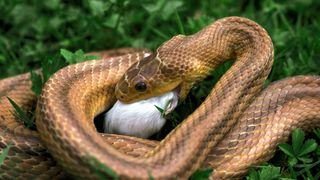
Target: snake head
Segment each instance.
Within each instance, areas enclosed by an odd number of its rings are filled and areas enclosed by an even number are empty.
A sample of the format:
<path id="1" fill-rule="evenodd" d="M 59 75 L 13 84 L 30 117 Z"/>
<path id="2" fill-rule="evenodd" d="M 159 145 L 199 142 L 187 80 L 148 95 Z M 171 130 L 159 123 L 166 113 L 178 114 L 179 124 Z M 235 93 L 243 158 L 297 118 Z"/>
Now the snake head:
<path id="1" fill-rule="evenodd" d="M 121 79 L 117 83 L 115 92 L 117 99 L 125 103 L 132 103 L 140 100 L 147 99 L 152 97 L 161 95 L 170 91 L 179 90 L 179 86 L 181 83 L 181 78 L 178 76 L 172 76 L 175 74 L 173 69 L 168 68 L 168 67 L 157 55 L 157 53 L 146 57 L 132 65 L 126 72 Z"/>

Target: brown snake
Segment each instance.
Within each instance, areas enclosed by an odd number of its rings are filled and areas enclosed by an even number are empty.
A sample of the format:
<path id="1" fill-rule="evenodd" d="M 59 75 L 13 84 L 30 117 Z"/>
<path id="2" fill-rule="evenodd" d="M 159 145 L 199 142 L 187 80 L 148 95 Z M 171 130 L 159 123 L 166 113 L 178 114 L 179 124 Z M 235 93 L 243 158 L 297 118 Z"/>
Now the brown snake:
<path id="1" fill-rule="evenodd" d="M 78 179 L 98 179 L 89 157 L 93 157 L 117 173 L 121 179 L 148 179 L 150 173 L 156 179 L 187 179 L 197 168 L 211 166 L 214 170 L 211 179 L 233 179 L 243 177 L 250 166 L 260 164 L 271 158 L 278 144 L 287 140 L 292 129 L 299 127 L 303 128 L 320 127 L 320 76 L 299 76 L 275 82 L 260 92 L 262 86 L 270 71 L 273 60 L 273 48 L 271 40 L 266 31 L 252 20 L 236 17 L 228 17 L 217 21 L 192 36 L 176 36 L 159 47 L 156 53 L 138 62 L 144 56 L 143 52 L 132 53 L 123 56 L 108 58 L 102 53 L 102 60 L 95 60 L 69 66 L 55 73 L 45 85 L 37 104 L 37 132 L 23 127 L 14 117 L 13 110 L 6 97 L 10 97 L 27 111 L 30 111 L 36 99 L 30 88 L 31 84 L 28 73 L 0 81 L 0 147 L 4 148 L 11 142 L 12 147 L 6 161 L 0 168 L 0 179 L 26 179 L 38 177 L 40 179 L 62 178 L 66 176 L 65 172 Z M 116 94 L 119 99 L 125 101 L 133 101 L 161 94 L 179 87 L 181 99 L 185 97 L 194 83 L 202 79 L 219 65 L 229 59 L 235 59 L 233 66 L 222 76 L 201 106 L 186 119 L 160 143 L 119 135 L 98 135 L 93 124 L 93 118 L 110 107 L 116 100 L 114 92 L 118 81 Z M 137 92 L 134 88 L 136 82 L 144 81 L 148 87 L 144 92 Z M 42 142 L 64 171 L 59 168 L 44 147 Z"/>

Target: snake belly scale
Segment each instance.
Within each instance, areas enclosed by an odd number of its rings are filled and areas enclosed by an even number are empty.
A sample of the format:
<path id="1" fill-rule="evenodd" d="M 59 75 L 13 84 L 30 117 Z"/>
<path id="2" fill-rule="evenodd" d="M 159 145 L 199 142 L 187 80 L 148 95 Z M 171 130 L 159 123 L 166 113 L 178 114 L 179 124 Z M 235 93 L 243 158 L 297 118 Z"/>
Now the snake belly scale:
<path id="1" fill-rule="evenodd" d="M 273 48 L 271 40 L 266 31 L 256 23 L 248 19 L 237 17 L 229 17 L 218 20 L 194 35 L 186 36 L 179 35 L 161 45 L 153 55 L 143 59 L 145 52 L 142 51 L 121 56 L 108 58 L 102 55 L 102 60 L 89 61 L 69 66 L 57 72 L 48 80 L 38 101 L 36 111 L 36 121 L 38 132 L 25 129 L 15 121 L 10 105 L 5 96 L 11 97 L 19 104 L 27 107 L 36 100 L 30 89 L 30 81 L 28 75 L 22 75 L 0 81 L 1 108 L 0 112 L 1 122 L 0 144 L 2 148 L 11 142 L 14 148 L 5 162 L 0 168 L 0 177 L 12 179 L 17 174 L 23 175 L 32 172 L 42 174 L 42 179 L 65 176 L 43 147 L 44 144 L 49 152 L 67 174 L 80 179 L 98 179 L 89 157 L 97 159 L 118 174 L 121 179 L 149 179 L 149 173 L 156 179 L 186 179 L 197 169 L 204 166 L 211 166 L 214 170 L 211 179 L 230 179 L 241 178 L 247 171 L 250 166 L 259 164 L 271 158 L 278 144 L 288 139 L 291 130 L 298 127 L 307 128 L 320 126 L 320 76 L 301 76 L 290 78 L 273 83 L 264 90 L 260 91 L 273 63 Z M 204 102 L 197 109 L 163 140 L 159 143 L 152 141 L 118 135 L 102 135 L 97 133 L 93 123 L 93 118 L 110 107 L 117 99 L 130 102 L 158 95 L 176 88 L 180 88 L 180 98 L 184 98 L 194 83 L 201 80 L 219 65 L 229 59 L 235 59 L 233 66 L 222 76 Z M 148 89 L 142 93 L 135 92 L 133 83 L 137 81 L 137 77 L 146 81 Z M 31 151 L 21 148 L 33 143 L 35 144 Z M 153 72 L 143 71 L 149 64 Z M 34 160 L 35 155 L 38 159 Z"/>

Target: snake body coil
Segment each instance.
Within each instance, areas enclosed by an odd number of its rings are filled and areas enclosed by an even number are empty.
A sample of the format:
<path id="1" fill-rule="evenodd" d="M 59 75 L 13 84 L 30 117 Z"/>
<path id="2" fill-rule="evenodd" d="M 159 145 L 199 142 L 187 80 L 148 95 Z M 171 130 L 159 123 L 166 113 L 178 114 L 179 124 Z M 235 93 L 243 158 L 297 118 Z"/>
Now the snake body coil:
<path id="1" fill-rule="evenodd" d="M 123 179 L 149 179 L 149 173 L 156 179 L 187 178 L 197 169 L 203 166 L 211 166 L 214 170 L 211 179 L 241 178 L 250 166 L 259 164 L 271 158 L 278 144 L 287 140 L 292 129 L 299 127 L 303 128 L 320 127 L 320 76 L 300 76 L 276 82 L 259 92 L 270 71 L 273 60 L 273 46 L 270 38 L 264 29 L 254 22 L 244 18 L 228 17 L 217 21 L 192 36 L 177 36 L 163 44 L 154 55 L 138 62 L 144 55 L 144 51 L 112 58 L 105 58 L 102 54 L 103 60 L 95 60 L 69 66 L 54 74 L 45 85 L 37 104 L 37 127 L 42 141 L 39 140 L 37 132 L 26 129 L 14 119 L 11 106 L 4 96 L 9 96 L 20 105 L 30 107 L 30 103 L 34 103 L 34 96 L 30 89 L 29 75 L 22 75 L 0 81 L 0 93 L 1 97 L 0 110 L 1 129 L 0 144 L 2 148 L 12 142 L 13 146 L 8 158 L 0 168 L 0 178 L 11 178 L 20 174 L 22 178 L 34 173 L 45 179 L 54 176 L 58 178 L 64 175 L 43 147 L 41 141 L 64 171 L 73 176 L 82 179 L 97 179 L 96 170 L 105 176 L 109 176 L 100 169 L 95 159 L 113 170 Z M 116 101 L 115 88 L 118 99 L 128 102 L 155 96 L 179 87 L 181 98 L 184 98 L 194 83 L 201 80 L 213 69 L 228 59 L 235 59 L 233 66 L 224 74 L 200 107 L 186 119 L 160 143 L 119 135 L 99 135 L 93 124 L 93 118 L 111 106 Z M 148 88 L 145 93 L 136 93 L 133 88 L 138 76 L 146 81 Z M 146 71 L 147 64 L 151 71 Z M 153 78 L 148 78 L 151 73 Z"/>

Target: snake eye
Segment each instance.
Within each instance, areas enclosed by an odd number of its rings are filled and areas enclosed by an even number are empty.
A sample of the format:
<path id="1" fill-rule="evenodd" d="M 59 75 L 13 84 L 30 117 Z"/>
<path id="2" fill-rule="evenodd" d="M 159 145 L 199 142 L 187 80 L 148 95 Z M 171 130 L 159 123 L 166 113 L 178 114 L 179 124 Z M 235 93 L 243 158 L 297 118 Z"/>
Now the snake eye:
<path id="1" fill-rule="evenodd" d="M 138 91 L 142 92 L 146 90 L 147 89 L 147 85 L 143 82 L 139 82 L 135 85 L 135 89 Z"/>

